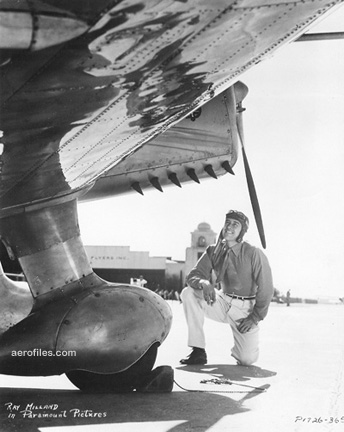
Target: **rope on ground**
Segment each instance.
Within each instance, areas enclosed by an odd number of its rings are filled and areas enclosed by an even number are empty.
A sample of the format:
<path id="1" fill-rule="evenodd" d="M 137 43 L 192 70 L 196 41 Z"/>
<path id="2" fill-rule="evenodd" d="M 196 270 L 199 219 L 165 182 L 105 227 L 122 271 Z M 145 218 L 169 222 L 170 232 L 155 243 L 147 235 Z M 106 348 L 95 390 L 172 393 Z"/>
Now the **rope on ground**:
<path id="1" fill-rule="evenodd" d="M 266 389 L 264 388 L 255 387 L 243 384 L 237 383 L 235 383 L 227 379 L 219 379 L 215 378 L 215 379 L 204 380 L 200 381 L 200 383 L 205 384 L 212 383 L 210 384 L 223 385 L 221 384 L 229 385 L 237 385 L 249 388 L 250 390 L 235 390 L 231 391 L 225 390 L 203 390 L 187 389 L 178 384 L 174 379 L 175 384 L 181 389 L 188 392 L 197 392 L 204 393 L 202 392 L 211 393 L 248 393 L 255 392 L 262 393 L 266 391 Z"/>

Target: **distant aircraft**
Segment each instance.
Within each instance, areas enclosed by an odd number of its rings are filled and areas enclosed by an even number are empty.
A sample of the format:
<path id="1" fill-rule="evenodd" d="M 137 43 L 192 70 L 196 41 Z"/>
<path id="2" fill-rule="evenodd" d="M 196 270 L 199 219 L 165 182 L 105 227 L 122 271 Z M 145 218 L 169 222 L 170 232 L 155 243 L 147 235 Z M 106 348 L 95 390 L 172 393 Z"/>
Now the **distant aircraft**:
<path id="1" fill-rule="evenodd" d="M 83 390 L 129 391 L 135 389 L 147 391 L 147 376 L 156 379 L 153 368 L 158 347 L 168 335 L 172 320 L 171 309 L 161 297 L 149 290 L 140 287 L 106 282 L 95 275 L 88 261 L 80 236 L 77 213 L 77 201 L 98 199 L 132 191 L 142 194 L 151 186 L 161 191 L 169 184 L 181 187 L 183 183 L 232 173 L 240 147 L 243 153 L 251 198 L 263 246 L 265 239 L 257 198 L 244 149 L 242 121 L 242 102 L 248 90 L 239 80 L 243 72 L 268 57 L 280 47 L 301 37 L 311 24 L 342 1 L 319 0 L 296 2 L 268 0 L 237 1 L 211 0 L 156 1 L 70 0 L 19 0 L 14 2 L 0 0 L 1 140 L 1 218 L 0 235 L 10 257 L 18 259 L 31 291 L 24 293 L 2 274 L 0 288 L 3 293 L 0 348 L 0 373 L 16 375 L 57 375 L 65 373 L 76 386 Z M 117 212 L 125 212 L 119 201 Z M 74 351 L 76 356 L 58 355 Z"/>

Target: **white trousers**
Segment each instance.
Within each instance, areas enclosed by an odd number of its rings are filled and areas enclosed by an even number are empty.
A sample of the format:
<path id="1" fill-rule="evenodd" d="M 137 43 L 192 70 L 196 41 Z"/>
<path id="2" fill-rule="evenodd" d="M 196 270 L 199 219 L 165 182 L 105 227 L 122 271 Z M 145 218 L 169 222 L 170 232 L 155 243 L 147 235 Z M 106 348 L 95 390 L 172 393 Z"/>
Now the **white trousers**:
<path id="1" fill-rule="evenodd" d="M 193 347 L 205 348 L 204 317 L 223 323 L 229 324 L 231 328 L 234 340 L 234 345 L 231 350 L 231 354 L 237 361 L 240 365 L 250 365 L 257 361 L 259 354 L 259 327 L 257 326 L 246 333 L 240 333 L 237 328 L 237 321 L 248 316 L 252 312 L 255 302 L 254 300 L 244 300 L 234 299 L 215 289 L 216 295 L 216 300 L 212 305 L 208 305 L 204 299 L 202 290 L 196 290 L 190 287 L 185 287 L 181 294 L 181 297 L 188 328 L 188 346 Z"/>

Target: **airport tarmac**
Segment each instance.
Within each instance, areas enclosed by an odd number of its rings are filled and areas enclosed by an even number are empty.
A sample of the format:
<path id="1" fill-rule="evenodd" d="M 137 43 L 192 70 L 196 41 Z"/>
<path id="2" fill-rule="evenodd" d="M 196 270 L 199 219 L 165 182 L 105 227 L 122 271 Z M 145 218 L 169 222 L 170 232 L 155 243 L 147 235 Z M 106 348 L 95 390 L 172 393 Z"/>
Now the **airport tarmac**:
<path id="1" fill-rule="evenodd" d="M 156 366 L 169 365 L 173 367 L 175 382 L 172 393 L 158 394 L 83 394 L 72 385 L 65 376 L 53 377 L 22 377 L 0 376 L 0 431 L 50 432 L 106 432 L 110 431 L 121 432 L 244 432 L 248 431 L 259 432 L 339 432 L 344 431 L 344 305 L 292 304 L 290 308 L 283 304 L 272 304 L 268 316 L 261 324 L 261 357 L 255 366 L 249 367 L 236 366 L 234 360 L 230 355 L 232 340 L 230 329 L 225 325 L 206 320 L 208 364 L 203 366 L 181 366 L 178 361 L 188 354 L 186 326 L 181 304 L 176 301 L 169 301 L 174 317 L 171 333 L 159 350 Z M 30 413 L 51 413 L 51 418 L 30 418 Z M 222 380 L 220 384 L 209 383 L 213 379 Z M 50 405 L 49 409 L 43 409 L 43 405 Z"/>

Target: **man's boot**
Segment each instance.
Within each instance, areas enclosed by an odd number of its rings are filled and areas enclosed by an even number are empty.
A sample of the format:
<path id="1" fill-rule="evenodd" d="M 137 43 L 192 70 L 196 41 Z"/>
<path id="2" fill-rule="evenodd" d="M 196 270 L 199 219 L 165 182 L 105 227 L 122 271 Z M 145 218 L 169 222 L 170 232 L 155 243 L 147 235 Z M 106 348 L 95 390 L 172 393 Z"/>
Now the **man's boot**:
<path id="1" fill-rule="evenodd" d="M 192 347 L 192 351 L 188 357 L 180 360 L 180 363 L 186 365 L 203 365 L 207 363 L 207 355 L 205 349 L 196 347 Z"/>

